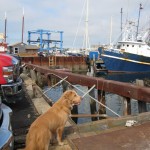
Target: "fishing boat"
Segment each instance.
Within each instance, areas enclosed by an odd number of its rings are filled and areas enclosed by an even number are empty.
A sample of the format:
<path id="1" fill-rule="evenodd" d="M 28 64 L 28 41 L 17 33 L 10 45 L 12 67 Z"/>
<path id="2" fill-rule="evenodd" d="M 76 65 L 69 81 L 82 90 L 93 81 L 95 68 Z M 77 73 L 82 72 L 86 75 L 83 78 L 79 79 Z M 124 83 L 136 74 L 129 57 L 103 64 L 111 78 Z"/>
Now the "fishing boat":
<path id="1" fill-rule="evenodd" d="M 130 41 L 124 40 L 118 42 L 116 48 L 104 49 L 99 48 L 100 56 L 103 60 L 108 71 L 125 72 L 150 72 L 150 48 L 145 42 L 141 41 Z"/>
<path id="2" fill-rule="evenodd" d="M 134 23 L 130 21 L 122 32 L 121 35 L 121 41 L 120 39 L 117 43 L 110 47 L 106 49 L 104 48 L 99 48 L 100 56 L 103 60 L 105 64 L 105 65 L 109 72 L 150 72 L 150 46 L 147 44 L 146 39 L 149 38 L 150 33 L 149 29 L 144 33 L 140 35 L 140 32 L 135 32 L 135 23 Z"/>

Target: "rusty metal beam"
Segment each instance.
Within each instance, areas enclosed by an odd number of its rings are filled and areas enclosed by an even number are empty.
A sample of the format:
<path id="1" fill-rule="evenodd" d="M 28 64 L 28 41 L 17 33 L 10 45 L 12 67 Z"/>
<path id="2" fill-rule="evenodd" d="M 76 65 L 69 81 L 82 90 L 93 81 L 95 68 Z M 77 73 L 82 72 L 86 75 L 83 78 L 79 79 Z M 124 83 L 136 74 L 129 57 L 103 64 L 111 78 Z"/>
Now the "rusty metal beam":
<path id="1" fill-rule="evenodd" d="M 68 76 L 67 81 L 73 84 L 81 84 L 79 85 L 91 87 L 95 84 L 97 89 L 99 90 L 103 90 L 103 91 L 112 93 L 117 94 L 121 96 L 131 98 L 142 101 L 149 102 L 150 102 L 150 88 L 146 87 L 142 87 L 129 83 L 119 82 L 117 81 L 107 80 L 103 78 L 95 77 L 91 77 L 83 75 L 77 74 L 61 71 L 45 68 L 41 67 L 43 66 L 38 66 L 30 64 L 26 64 L 30 69 L 34 69 L 35 67 L 35 70 L 44 74 L 48 74 L 51 73 L 61 77 L 64 78 L 67 76 Z"/>

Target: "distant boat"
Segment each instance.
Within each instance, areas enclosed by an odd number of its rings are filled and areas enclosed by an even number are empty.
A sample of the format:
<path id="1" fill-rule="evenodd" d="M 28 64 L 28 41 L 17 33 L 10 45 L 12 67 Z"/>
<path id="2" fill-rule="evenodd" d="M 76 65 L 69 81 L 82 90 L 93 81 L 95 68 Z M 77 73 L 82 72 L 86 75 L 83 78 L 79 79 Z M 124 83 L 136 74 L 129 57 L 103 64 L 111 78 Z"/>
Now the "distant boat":
<path id="1" fill-rule="evenodd" d="M 83 56 L 84 54 L 82 50 L 80 49 L 70 49 L 66 51 L 65 50 L 65 54 L 71 56 Z"/>
<path id="2" fill-rule="evenodd" d="M 102 48 L 99 48 L 100 56 L 103 60 L 108 71 L 117 72 L 150 72 L 150 48 L 146 42 L 145 35 L 149 35 L 148 34 L 144 34 L 144 36 L 139 36 L 140 34 L 133 32 L 133 22 L 129 22 L 128 26 L 126 27 L 124 32 L 121 35 L 121 40 L 117 42 L 117 44 L 112 46 L 112 47 L 106 49 Z"/>
<path id="3" fill-rule="evenodd" d="M 117 43 L 117 48 L 112 48 L 104 50 L 103 50 L 100 48 L 99 47 L 100 56 L 103 60 L 108 71 L 125 72 L 150 72 L 150 48 L 147 44 L 143 42 L 127 41 L 121 41 Z"/>

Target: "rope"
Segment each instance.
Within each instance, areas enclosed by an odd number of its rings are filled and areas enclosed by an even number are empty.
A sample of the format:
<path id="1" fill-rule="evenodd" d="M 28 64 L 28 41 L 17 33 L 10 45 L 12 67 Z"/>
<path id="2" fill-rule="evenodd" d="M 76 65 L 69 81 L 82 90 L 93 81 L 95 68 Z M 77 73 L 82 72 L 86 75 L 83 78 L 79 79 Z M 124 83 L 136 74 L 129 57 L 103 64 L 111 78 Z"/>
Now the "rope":
<path id="1" fill-rule="evenodd" d="M 43 92 L 44 95 L 46 93 L 54 87 L 58 85 L 68 78 L 68 76 L 64 78 L 61 79 L 63 80 L 61 80 L 54 85 L 50 87 L 50 88 Z"/>
<path id="2" fill-rule="evenodd" d="M 89 95 L 90 99 L 91 98 L 98 103 L 110 111 L 114 114 L 119 117 L 121 117 L 121 116 L 111 109 L 102 103 L 98 101 L 98 100 Z M 77 89 L 81 92 L 84 93 L 84 91 L 83 91 L 74 85 L 73 85 L 69 82 L 66 80 L 65 80 L 68 84 Z M 59 76 L 54 74 L 53 74 L 54 75 L 59 78 L 62 79 L 64 79 Z M 87 94 L 87 93 L 86 92 L 86 94 Z"/>
<path id="3" fill-rule="evenodd" d="M 96 86 L 94 85 L 81 97 L 83 98 Z"/>

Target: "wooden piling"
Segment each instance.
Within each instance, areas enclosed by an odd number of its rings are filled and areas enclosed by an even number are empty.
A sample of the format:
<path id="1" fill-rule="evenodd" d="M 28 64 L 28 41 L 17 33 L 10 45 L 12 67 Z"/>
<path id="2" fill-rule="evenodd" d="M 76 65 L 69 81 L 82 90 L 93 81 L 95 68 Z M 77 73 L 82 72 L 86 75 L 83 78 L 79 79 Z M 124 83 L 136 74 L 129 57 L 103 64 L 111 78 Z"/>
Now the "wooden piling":
<path id="1" fill-rule="evenodd" d="M 51 81 L 51 75 L 47 75 L 47 81 L 48 87 L 51 87 L 52 86 Z"/>
<path id="2" fill-rule="evenodd" d="M 124 101 L 123 105 L 124 103 L 123 109 L 124 107 L 123 114 L 124 116 L 131 115 L 131 102 L 129 98 L 123 97 L 123 103 Z"/>
<path id="3" fill-rule="evenodd" d="M 105 92 L 104 91 L 98 90 L 98 101 L 102 103 L 104 106 L 105 104 Z M 99 111 L 98 109 L 99 114 L 106 114 L 106 108 L 99 104 Z M 100 117 L 99 119 L 101 119 Z"/>
<path id="4" fill-rule="evenodd" d="M 37 75 L 36 71 L 31 69 L 30 72 L 31 77 L 32 81 L 34 81 L 36 84 L 37 80 Z"/>
<path id="5" fill-rule="evenodd" d="M 146 112 L 147 111 L 146 102 L 143 102 L 139 100 L 138 103 L 139 113 Z M 136 85 L 140 86 L 144 86 L 144 81 L 143 80 L 139 80 L 137 79 L 136 81 Z"/>
<path id="6" fill-rule="evenodd" d="M 37 85 L 38 83 L 39 87 L 43 87 L 44 86 L 43 81 L 43 80 L 42 76 L 40 72 L 37 72 Z"/>
<path id="7" fill-rule="evenodd" d="M 90 106 L 91 114 L 97 114 L 96 103 L 91 97 L 90 103 Z M 95 93 L 94 89 L 90 91 L 89 94 L 90 96 L 94 98 L 95 98 Z M 98 120 L 98 118 L 96 117 L 92 117 L 91 120 L 94 121 Z"/>

